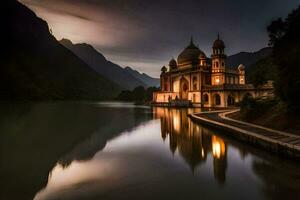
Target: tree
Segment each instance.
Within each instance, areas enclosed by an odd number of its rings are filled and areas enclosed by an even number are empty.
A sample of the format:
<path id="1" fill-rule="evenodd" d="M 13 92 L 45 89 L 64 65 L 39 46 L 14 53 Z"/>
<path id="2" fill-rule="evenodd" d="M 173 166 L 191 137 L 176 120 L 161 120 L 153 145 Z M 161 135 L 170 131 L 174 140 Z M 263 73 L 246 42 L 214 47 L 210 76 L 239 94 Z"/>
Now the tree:
<path id="1" fill-rule="evenodd" d="M 125 90 L 123 91 L 118 95 L 116 99 L 118 100 L 125 101 L 132 101 L 133 100 L 132 93 L 132 92 L 128 90 Z"/>
<path id="2" fill-rule="evenodd" d="M 135 88 L 134 89 L 132 92 L 133 99 L 136 101 L 144 101 L 145 99 L 145 88 L 143 86 L 139 86 Z"/>
<path id="3" fill-rule="evenodd" d="M 147 87 L 146 94 L 146 100 L 148 101 L 152 101 L 153 97 L 153 93 L 156 91 L 158 91 L 158 88 L 154 87 L 149 87 L 148 89 Z"/>
<path id="4" fill-rule="evenodd" d="M 270 45 L 273 45 L 273 54 L 272 56 L 277 68 L 278 77 L 275 82 L 275 93 L 282 101 L 286 102 L 288 107 L 289 111 L 293 111 L 300 110 L 300 48 L 300 7 L 296 8 L 298 9 L 292 11 L 285 20 L 279 19 L 272 22 L 267 28 L 270 39 Z"/>
<path id="5" fill-rule="evenodd" d="M 251 83 L 256 87 L 262 86 L 262 85 L 266 84 L 268 80 L 276 80 L 277 76 L 277 67 L 274 65 L 273 60 L 271 56 L 267 56 L 269 57 L 264 58 L 253 64 L 247 68 L 247 80 Z"/>
<path id="6" fill-rule="evenodd" d="M 118 100 L 125 101 L 133 101 L 141 103 L 144 102 L 148 102 L 152 101 L 153 92 L 158 91 L 158 88 L 154 87 L 150 87 L 145 90 L 145 88 L 141 86 L 138 86 L 131 91 L 129 90 L 125 90 L 120 93 L 117 97 L 116 99 Z"/>

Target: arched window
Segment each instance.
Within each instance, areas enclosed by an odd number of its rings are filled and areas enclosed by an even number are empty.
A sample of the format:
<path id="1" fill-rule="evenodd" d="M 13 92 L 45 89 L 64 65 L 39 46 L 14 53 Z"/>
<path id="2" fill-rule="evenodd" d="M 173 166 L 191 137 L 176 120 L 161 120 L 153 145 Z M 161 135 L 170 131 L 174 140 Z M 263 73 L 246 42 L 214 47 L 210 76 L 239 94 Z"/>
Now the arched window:
<path id="1" fill-rule="evenodd" d="M 219 66 L 219 62 L 217 61 L 215 63 L 217 69 Z"/>
<path id="2" fill-rule="evenodd" d="M 198 81 L 197 83 L 197 77 L 193 77 L 193 90 L 197 90 L 197 85 Z"/>
<path id="3" fill-rule="evenodd" d="M 215 103 L 214 101 L 215 105 L 220 105 L 221 103 L 221 99 L 219 94 L 216 94 L 214 99 Z"/>
<path id="4" fill-rule="evenodd" d="M 204 94 L 203 96 L 203 100 L 204 104 L 206 104 L 210 101 L 209 100 L 208 94 Z"/>
<path id="5" fill-rule="evenodd" d="M 169 84 L 165 83 L 164 88 L 165 91 L 169 91 L 168 85 Z"/>

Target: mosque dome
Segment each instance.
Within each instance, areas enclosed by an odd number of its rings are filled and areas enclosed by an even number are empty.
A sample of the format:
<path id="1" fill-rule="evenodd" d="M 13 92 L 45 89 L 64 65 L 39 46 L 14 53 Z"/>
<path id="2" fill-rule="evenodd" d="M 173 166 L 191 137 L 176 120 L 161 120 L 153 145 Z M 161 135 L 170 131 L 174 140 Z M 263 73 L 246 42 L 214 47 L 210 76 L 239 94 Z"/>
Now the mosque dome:
<path id="1" fill-rule="evenodd" d="M 191 41 L 189 45 L 179 54 L 177 61 L 178 61 L 178 65 L 183 64 L 189 63 L 193 63 L 198 62 L 200 57 L 206 57 L 203 51 L 201 51 L 198 47 L 194 45 L 192 38 Z"/>
<path id="2" fill-rule="evenodd" d="M 223 40 L 220 39 L 218 34 L 218 38 L 214 41 L 213 46 L 214 49 L 224 49 L 225 48 L 225 44 L 224 44 Z"/>

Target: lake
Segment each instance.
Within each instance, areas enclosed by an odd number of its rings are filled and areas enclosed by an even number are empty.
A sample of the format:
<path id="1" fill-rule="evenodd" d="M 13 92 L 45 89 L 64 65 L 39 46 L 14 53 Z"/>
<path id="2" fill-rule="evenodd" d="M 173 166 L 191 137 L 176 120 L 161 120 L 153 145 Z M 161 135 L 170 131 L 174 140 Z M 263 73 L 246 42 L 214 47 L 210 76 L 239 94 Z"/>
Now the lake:
<path id="1" fill-rule="evenodd" d="M 281 158 L 254 147 L 227 137 L 222 132 L 193 123 L 187 116 L 188 113 L 199 112 L 201 109 L 182 109 L 152 108 L 145 106 L 136 106 L 130 103 L 110 102 L 52 102 L 48 103 L 20 103 L 16 104 L 2 103 L 0 117 L 1 145 L 1 199 L 67 200 L 92 199 L 266 199 L 300 199 L 300 166 L 297 162 Z"/>

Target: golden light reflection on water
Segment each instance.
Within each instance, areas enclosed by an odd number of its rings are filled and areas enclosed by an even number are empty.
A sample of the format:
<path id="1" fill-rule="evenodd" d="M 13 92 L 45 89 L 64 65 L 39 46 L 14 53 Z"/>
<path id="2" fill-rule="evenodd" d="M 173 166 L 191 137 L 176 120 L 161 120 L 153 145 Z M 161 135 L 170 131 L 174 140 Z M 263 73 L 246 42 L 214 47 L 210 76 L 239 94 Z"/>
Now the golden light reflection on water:
<path id="1" fill-rule="evenodd" d="M 213 135 L 212 138 L 212 144 L 213 156 L 218 159 L 222 158 L 220 157 L 223 156 L 224 156 L 225 152 L 225 145 L 224 141 L 220 138 L 216 137 L 218 136 Z"/>
<path id="2" fill-rule="evenodd" d="M 172 171 L 172 168 L 176 169 L 180 164 L 174 161 L 180 158 L 181 164 L 189 167 L 189 172 L 195 173 L 198 169 L 198 167 L 205 164 L 209 166 L 207 170 L 212 171 L 213 176 L 216 181 L 221 184 L 225 183 L 226 179 L 227 161 L 227 146 L 224 140 L 212 133 L 212 131 L 193 123 L 186 115 L 194 110 L 181 109 L 154 108 L 153 113 L 153 120 L 144 125 L 141 125 L 135 129 L 124 133 L 110 141 L 107 142 L 105 149 L 97 153 L 93 159 L 83 162 L 74 161 L 65 169 L 59 164 L 54 168 L 49 176 L 47 187 L 39 192 L 36 196 L 34 200 L 40 200 L 52 198 L 55 199 L 63 195 L 73 195 L 72 192 L 76 191 L 77 187 L 82 186 L 84 189 L 83 193 L 100 193 L 126 187 L 131 184 L 135 185 L 143 179 L 146 183 L 154 177 L 159 178 Z M 159 173 L 153 168 L 157 168 L 158 163 L 163 160 L 172 163 L 166 167 L 161 167 Z M 90 187 L 83 187 L 86 183 Z"/>
<path id="3" fill-rule="evenodd" d="M 185 109 L 157 108 L 157 106 L 154 110 L 154 118 L 160 119 L 161 123 L 161 136 L 164 141 L 168 136 L 169 140 L 169 148 L 172 153 L 178 152 L 180 156 L 184 159 L 193 172 L 201 163 L 206 163 L 208 155 L 211 153 L 213 158 L 214 175 L 217 180 L 221 183 L 225 183 L 225 178 L 227 166 L 227 146 L 223 139 L 213 134 L 212 135 L 212 131 L 193 123 L 188 117 L 188 114 L 194 112 L 198 112 L 201 110 Z"/>

